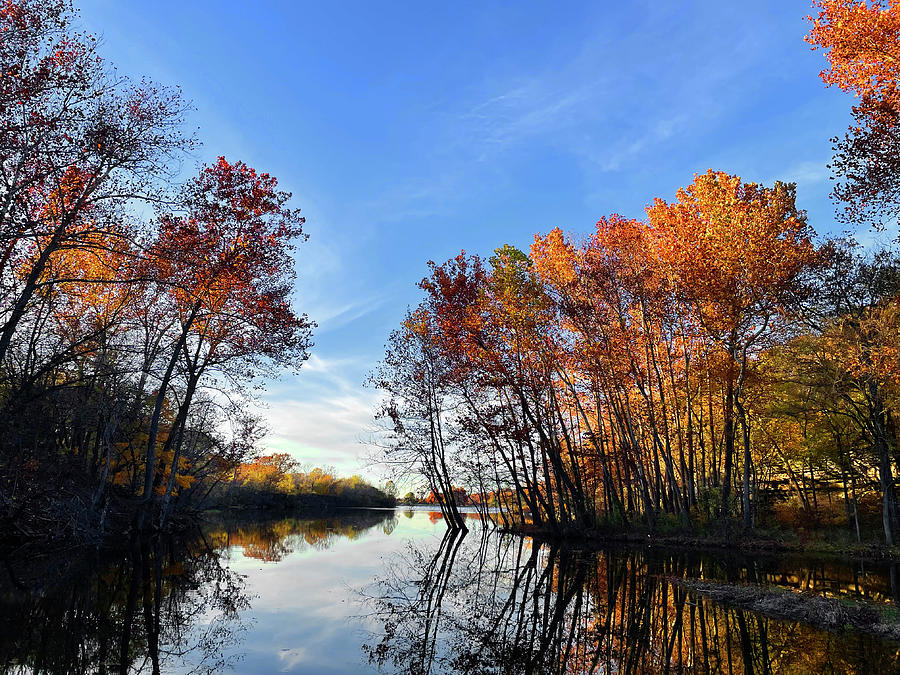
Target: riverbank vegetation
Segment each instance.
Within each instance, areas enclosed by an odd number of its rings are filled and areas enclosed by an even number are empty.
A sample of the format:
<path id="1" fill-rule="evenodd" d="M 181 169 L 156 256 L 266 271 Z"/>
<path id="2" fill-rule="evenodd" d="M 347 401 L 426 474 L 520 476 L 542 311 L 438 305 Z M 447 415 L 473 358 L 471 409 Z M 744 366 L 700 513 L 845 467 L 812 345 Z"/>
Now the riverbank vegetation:
<path id="1" fill-rule="evenodd" d="M 66 0 L 17 0 L 0 4 L 0 426 L 0 533 L 13 537 L 72 536 L 99 537 L 108 532 L 165 527 L 178 507 L 198 504 L 250 457 L 259 434 L 257 421 L 245 413 L 251 385 L 258 376 L 298 367 L 308 356 L 312 323 L 292 307 L 294 245 L 303 239 L 303 219 L 271 176 L 222 157 L 181 182 L 181 164 L 197 141 L 183 130 L 189 105 L 178 90 L 123 76 L 100 57 L 95 38 L 78 30 L 77 17 Z"/>
<path id="2" fill-rule="evenodd" d="M 728 537 L 739 531 L 838 528 L 857 542 L 880 534 L 889 547 L 898 542 L 896 477 L 900 455 L 896 424 L 900 395 L 900 256 L 895 246 L 862 247 L 850 238 L 819 238 L 797 202 L 794 184 L 761 185 L 712 169 L 667 199 L 652 199 L 642 219 L 605 215 L 587 235 L 566 234 L 558 228 L 537 236 L 528 252 L 504 245 L 488 259 L 465 253 L 438 265 L 419 284 L 425 297 L 390 337 L 384 361 L 372 375 L 372 384 L 386 393 L 381 411 L 385 462 L 418 473 L 435 495 L 450 527 L 464 528 L 454 489 L 494 497 L 504 527 L 563 534 L 605 529 L 703 532 Z M 896 55 L 900 54 L 899 6 L 825 1 L 806 40 L 829 56 L 824 81 L 859 94 L 851 130 L 835 144 L 836 199 L 843 219 L 876 226 L 897 216 L 900 180 L 896 139 L 900 112 Z"/>

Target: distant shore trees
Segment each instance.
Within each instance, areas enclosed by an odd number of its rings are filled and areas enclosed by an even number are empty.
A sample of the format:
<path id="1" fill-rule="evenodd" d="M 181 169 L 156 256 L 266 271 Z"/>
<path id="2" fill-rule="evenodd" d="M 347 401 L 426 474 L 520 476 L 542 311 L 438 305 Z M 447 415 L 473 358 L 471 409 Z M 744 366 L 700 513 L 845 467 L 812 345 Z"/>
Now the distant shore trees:
<path id="1" fill-rule="evenodd" d="M 288 498 L 282 501 L 289 506 L 291 497 L 316 496 L 328 498 L 333 505 L 363 507 L 390 507 L 395 505 L 396 498 L 387 491 L 377 488 L 359 475 L 340 477 L 334 468 L 326 467 L 304 467 L 286 453 L 274 453 L 243 462 L 235 468 L 228 483 L 221 485 L 214 496 L 219 505 L 266 506 L 271 502 L 277 502 L 279 498 Z"/>

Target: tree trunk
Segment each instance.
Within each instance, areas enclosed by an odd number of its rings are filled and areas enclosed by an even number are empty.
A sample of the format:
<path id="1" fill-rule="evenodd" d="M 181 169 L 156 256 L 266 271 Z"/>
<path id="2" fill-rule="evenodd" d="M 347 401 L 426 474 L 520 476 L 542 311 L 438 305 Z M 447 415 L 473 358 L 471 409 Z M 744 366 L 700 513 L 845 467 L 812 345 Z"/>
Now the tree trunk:
<path id="1" fill-rule="evenodd" d="M 138 514 L 137 526 L 139 530 L 144 528 L 147 521 L 147 515 L 152 507 L 153 487 L 156 471 L 156 446 L 159 429 L 159 424 L 167 389 L 182 349 L 186 342 L 189 330 L 200 307 L 200 300 L 197 300 L 192 308 L 174 348 L 161 382 L 156 398 L 154 409 L 149 426 L 142 499 L 142 504 Z"/>

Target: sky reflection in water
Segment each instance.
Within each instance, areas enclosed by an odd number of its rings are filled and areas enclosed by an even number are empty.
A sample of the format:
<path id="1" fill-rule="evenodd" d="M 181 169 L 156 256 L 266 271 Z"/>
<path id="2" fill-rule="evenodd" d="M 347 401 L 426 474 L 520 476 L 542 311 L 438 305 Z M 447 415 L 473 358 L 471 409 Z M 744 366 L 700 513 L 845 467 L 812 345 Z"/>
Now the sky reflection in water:
<path id="1" fill-rule="evenodd" d="M 281 672 L 317 673 L 357 673 L 368 669 L 360 645 L 368 623 L 360 617 L 359 590 L 382 570 L 384 556 L 403 547 L 403 540 L 411 538 L 424 541 L 439 541 L 444 528 L 442 523 L 429 520 L 427 513 L 419 512 L 409 519 L 400 512 L 372 512 L 382 520 L 365 529 L 353 530 L 350 536 L 332 529 L 327 539 L 289 535 L 286 540 L 290 551 L 281 560 L 266 560 L 257 556 L 261 553 L 233 540 L 228 550 L 229 567 L 247 576 L 247 591 L 252 597 L 252 615 L 256 623 L 238 651 L 244 653 L 236 671 L 252 673 Z"/>

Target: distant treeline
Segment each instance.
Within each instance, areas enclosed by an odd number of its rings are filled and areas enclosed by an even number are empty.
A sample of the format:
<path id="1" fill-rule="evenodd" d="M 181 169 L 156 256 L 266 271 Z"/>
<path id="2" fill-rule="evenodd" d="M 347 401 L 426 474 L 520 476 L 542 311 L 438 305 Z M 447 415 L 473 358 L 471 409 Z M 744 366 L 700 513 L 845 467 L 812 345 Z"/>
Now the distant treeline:
<path id="1" fill-rule="evenodd" d="M 182 127 L 188 105 L 178 90 L 124 77 L 100 58 L 95 38 L 76 29 L 77 19 L 67 0 L 14 0 L 0 3 L 0 494 L 0 534 L 7 536 L 88 535 L 165 526 L 179 507 L 197 507 L 251 455 L 260 433 L 255 419 L 244 412 L 256 378 L 299 366 L 307 357 L 312 323 L 292 309 L 294 243 L 304 239 L 302 219 L 272 176 L 221 158 L 181 183 L 181 162 L 197 143 Z"/>
<path id="2" fill-rule="evenodd" d="M 712 169 L 677 191 L 674 200 L 653 199 L 643 219 L 604 216 L 588 235 L 567 235 L 558 229 L 536 237 L 528 253 L 506 245 L 487 260 L 464 252 L 442 264 L 430 263 L 430 274 L 419 283 L 425 297 L 390 338 L 384 360 L 371 379 L 386 396 L 381 412 L 386 462 L 421 474 L 452 527 L 463 527 L 458 491 L 497 495 L 503 523 L 567 533 L 602 527 L 716 527 L 719 532 L 771 527 L 841 526 L 855 540 L 881 533 L 889 546 L 897 542 L 896 474 L 900 463 L 900 257 L 894 245 L 862 247 L 850 239 L 819 239 L 796 203 L 795 184 L 777 182 L 770 188 Z M 859 93 L 854 125 L 835 147 L 836 196 L 842 217 L 854 223 L 896 223 L 900 210 L 900 31 L 894 29 L 898 7 L 824 1 L 808 41 L 828 51 L 831 68 L 825 81 Z"/>
<path id="3" fill-rule="evenodd" d="M 299 463 L 286 453 L 278 453 L 259 457 L 252 461 L 241 463 L 233 473 L 229 481 L 218 486 L 211 496 L 211 500 L 215 505 L 284 509 L 303 507 L 311 510 L 338 507 L 394 507 L 397 501 L 393 494 L 372 485 L 360 476 L 338 477 L 333 469 L 315 468 L 304 470 Z"/>

